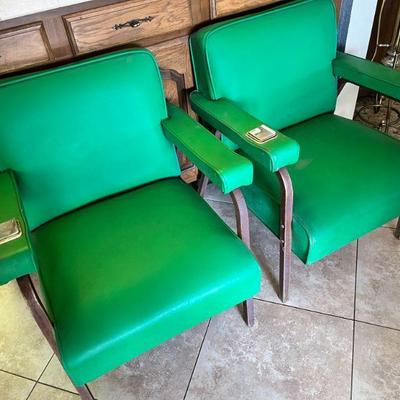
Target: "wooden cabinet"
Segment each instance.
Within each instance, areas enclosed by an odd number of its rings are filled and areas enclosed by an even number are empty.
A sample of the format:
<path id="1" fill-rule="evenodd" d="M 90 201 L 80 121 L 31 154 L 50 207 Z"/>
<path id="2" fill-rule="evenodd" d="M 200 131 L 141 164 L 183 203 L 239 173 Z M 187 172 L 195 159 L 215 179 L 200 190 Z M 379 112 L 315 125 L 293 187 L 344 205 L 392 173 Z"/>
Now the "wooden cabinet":
<path id="1" fill-rule="evenodd" d="M 9 73 L 42 64 L 49 64 L 53 62 L 66 62 L 78 56 L 104 51 L 121 46 L 142 46 L 151 48 L 156 54 L 163 68 L 171 68 L 183 74 L 186 88 L 192 87 L 193 83 L 187 41 L 188 35 L 199 27 L 209 23 L 212 19 L 249 11 L 255 8 L 270 6 L 285 0 L 92 0 L 86 2 L 0 22 L 0 74 Z M 336 6 L 340 7 L 341 0 L 335 0 Z"/>
<path id="2" fill-rule="evenodd" d="M 42 24 L 30 24 L 25 26 L 21 26 L 2 31 L 0 31 L 0 73 L 5 73 L 36 65 L 50 62 L 53 58 L 48 40 Z"/>

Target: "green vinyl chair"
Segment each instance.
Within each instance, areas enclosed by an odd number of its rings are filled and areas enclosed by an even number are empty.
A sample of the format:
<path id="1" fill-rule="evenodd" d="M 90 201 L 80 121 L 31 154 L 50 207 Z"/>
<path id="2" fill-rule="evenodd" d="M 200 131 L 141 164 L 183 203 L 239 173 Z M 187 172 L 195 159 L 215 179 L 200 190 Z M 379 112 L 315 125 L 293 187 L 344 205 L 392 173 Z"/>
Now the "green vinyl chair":
<path id="1" fill-rule="evenodd" d="M 363 235 L 400 215 L 400 187 L 398 183 L 400 167 L 400 142 L 359 123 L 334 115 L 339 78 L 361 85 L 400 101 L 400 73 L 378 64 L 349 55 L 337 51 L 336 15 L 333 0 L 298 0 L 262 12 L 214 24 L 198 31 L 191 36 L 190 43 L 197 88 L 191 95 L 192 107 L 204 122 L 223 135 L 223 140 L 252 161 L 255 170 L 253 184 L 244 188 L 243 193 L 250 210 L 280 239 L 279 289 L 282 302 L 288 298 L 291 257 L 291 250 L 306 264 L 314 263 Z"/>
<path id="2" fill-rule="evenodd" d="M 231 193 L 237 204 L 239 233 L 247 240 L 244 200 L 240 196 L 239 187 L 252 183 L 253 171 L 250 161 L 229 150 L 208 131 L 177 107 L 166 104 L 159 68 L 148 50 L 134 49 L 114 53 L 46 71 L 0 81 L 0 285 L 16 278 L 36 320 L 83 400 L 92 398 L 87 383 L 180 333 L 243 301 L 246 320 L 251 325 L 253 320 L 252 297 L 260 289 L 260 272 L 257 262 L 247 247 L 222 221 L 192 187 L 180 180 L 180 171 L 174 144 L 186 154 L 224 193 Z M 37 270 L 44 297 L 44 308 L 29 275 Z"/>

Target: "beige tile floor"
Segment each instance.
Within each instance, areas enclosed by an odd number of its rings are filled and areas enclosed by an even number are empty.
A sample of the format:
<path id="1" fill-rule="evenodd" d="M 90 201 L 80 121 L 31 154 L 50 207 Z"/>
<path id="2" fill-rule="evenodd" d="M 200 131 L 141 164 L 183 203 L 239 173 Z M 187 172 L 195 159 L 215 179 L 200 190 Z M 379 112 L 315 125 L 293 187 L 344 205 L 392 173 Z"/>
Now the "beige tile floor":
<path id="1" fill-rule="evenodd" d="M 263 268 L 263 288 L 255 299 L 256 325 L 249 329 L 243 322 L 240 309 L 234 308 L 169 341 L 90 384 L 90 389 L 98 400 L 328 400 L 399 400 L 400 395 L 400 242 L 393 237 L 394 222 L 380 228 L 320 262 L 306 267 L 298 259 L 294 260 L 290 301 L 284 306 L 276 295 L 278 264 L 278 240 L 251 215 L 252 248 Z M 0 288 L 0 400 L 71 400 L 78 399 L 74 389 L 33 320 L 15 284 L 11 283 Z M 234 230 L 234 212 L 229 197 L 222 195 L 210 184 L 206 198 L 211 206 Z"/>

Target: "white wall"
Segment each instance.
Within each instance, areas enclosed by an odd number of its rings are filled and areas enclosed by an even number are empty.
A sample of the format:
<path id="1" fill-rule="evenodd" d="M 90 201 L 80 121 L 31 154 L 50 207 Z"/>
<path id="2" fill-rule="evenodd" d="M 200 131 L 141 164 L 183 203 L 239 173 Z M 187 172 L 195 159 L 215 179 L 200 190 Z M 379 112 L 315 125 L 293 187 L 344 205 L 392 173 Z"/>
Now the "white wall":
<path id="1" fill-rule="evenodd" d="M 353 5 L 347 39 L 346 43 L 345 52 L 351 54 L 364 58 L 366 57 L 367 53 L 377 4 L 377 0 L 353 0 Z M 347 83 L 343 89 L 339 96 L 335 113 L 344 117 L 351 119 L 353 118 L 359 90 L 359 87 L 352 84 Z"/>
<path id="2" fill-rule="evenodd" d="M 61 7 L 73 4 L 84 2 L 90 0 L 0 0 L 0 21 L 34 13 L 42 11 Z"/>

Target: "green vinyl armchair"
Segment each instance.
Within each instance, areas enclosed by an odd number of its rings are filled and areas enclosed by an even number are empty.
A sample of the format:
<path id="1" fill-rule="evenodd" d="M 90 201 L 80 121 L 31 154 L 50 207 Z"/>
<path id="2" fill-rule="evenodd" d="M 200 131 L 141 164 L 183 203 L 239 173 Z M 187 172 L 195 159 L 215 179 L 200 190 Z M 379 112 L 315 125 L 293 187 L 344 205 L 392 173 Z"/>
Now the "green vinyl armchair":
<path id="1" fill-rule="evenodd" d="M 202 29 L 192 35 L 190 41 L 197 88 L 191 95 L 191 106 L 206 124 L 222 134 L 222 140 L 252 161 L 255 170 L 254 183 L 243 190 L 249 209 L 281 240 L 279 282 L 281 300 L 287 301 L 292 251 L 306 264 L 314 263 L 352 241 L 400 215 L 400 187 L 398 183 L 400 166 L 400 142 L 359 123 L 334 115 L 337 96 L 338 78 L 362 85 L 400 101 L 400 73 L 375 63 L 337 52 L 336 15 L 333 0 L 297 0 L 262 12 L 215 24 Z M 276 132 L 274 137 L 261 141 L 248 133 L 264 124 Z"/>
<path id="2" fill-rule="evenodd" d="M 213 135 L 175 106 L 166 104 L 159 70 L 151 53 L 141 48 L 114 53 L 46 71 L 0 81 L 0 285 L 16 278 L 37 322 L 83 399 L 92 399 L 87 383 L 180 333 L 243 301 L 246 321 L 250 326 L 253 321 L 252 297 L 260 289 L 260 272 L 257 262 L 247 247 L 246 206 L 238 188 L 252 183 L 253 167 L 248 160 L 227 149 Z M 245 244 L 227 227 L 198 194 L 181 180 L 175 145 L 183 152 L 225 193 L 231 193 L 237 207 L 238 232 Z M 29 275 L 37 270 L 45 304 L 41 301 Z"/>

